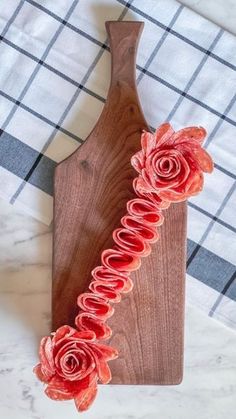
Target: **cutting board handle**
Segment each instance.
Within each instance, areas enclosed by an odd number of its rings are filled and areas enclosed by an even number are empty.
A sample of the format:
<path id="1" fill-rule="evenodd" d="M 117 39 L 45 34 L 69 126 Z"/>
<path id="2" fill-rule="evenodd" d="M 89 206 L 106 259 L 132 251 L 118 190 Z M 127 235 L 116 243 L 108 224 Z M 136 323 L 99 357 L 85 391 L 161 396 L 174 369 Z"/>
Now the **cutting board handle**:
<path id="1" fill-rule="evenodd" d="M 112 87 L 120 83 L 125 82 L 136 91 L 136 77 L 135 72 L 137 48 L 144 24 L 143 22 L 123 21 L 107 21 L 105 25 L 108 35 L 111 51 L 112 58 L 111 71 L 111 82 L 110 86 Z"/>

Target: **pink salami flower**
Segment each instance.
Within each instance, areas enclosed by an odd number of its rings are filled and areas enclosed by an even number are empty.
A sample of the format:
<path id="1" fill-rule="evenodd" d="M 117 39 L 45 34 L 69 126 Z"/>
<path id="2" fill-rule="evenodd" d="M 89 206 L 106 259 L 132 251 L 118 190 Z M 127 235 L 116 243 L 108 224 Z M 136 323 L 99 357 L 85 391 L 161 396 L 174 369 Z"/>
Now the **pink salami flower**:
<path id="1" fill-rule="evenodd" d="M 105 384 L 111 380 L 111 373 L 107 361 L 116 358 L 118 354 L 115 348 L 94 342 L 96 337 L 95 333 L 89 330 L 83 331 L 78 331 L 67 325 L 61 327 L 51 336 L 44 337 L 41 341 L 39 351 L 40 363 L 33 369 L 39 379 L 47 384 L 45 391 L 48 397 L 54 400 L 65 400 L 74 399 L 76 406 L 79 411 L 83 411 L 88 409 L 96 396 L 98 381 Z"/>
<path id="2" fill-rule="evenodd" d="M 142 145 L 142 149 L 132 157 L 131 163 L 140 176 L 135 181 L 136 192 L 145 194 L 150 193 L 157 193 L 159 197 L 164 201 L 171 202 L 183 201 L 189 197 L 197 194 L 202 190 L 203 184 L 203 172 L 212 172 L 213 168 L 213 163 L 211 158 L 207 152 L 201 146 L 206 134 L 205 128 L 199 127 L 188 127 L 175 132 L 168 122 L 158 128 L 154 134 L 147 132 L 143 132 L 141 140 Z"/>

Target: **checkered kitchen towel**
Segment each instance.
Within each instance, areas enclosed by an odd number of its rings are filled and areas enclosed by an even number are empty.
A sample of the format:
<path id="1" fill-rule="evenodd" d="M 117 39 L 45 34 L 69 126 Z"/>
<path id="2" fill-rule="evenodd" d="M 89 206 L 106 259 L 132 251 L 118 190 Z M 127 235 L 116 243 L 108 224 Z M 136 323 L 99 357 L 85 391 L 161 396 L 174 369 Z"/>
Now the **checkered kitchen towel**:
<path id="1" fill-rule="evenodd" d="M 0 17 L 1 42 L 0 111 L 1 132 L 0 145 L 0 194 L 14 205 L 18 205 L 43 222 L 50 223 L 52 216 L 52 175 L 57 163 L 72 153 L 84 140 L 91 130 L 100 114 L 107 94 L 110 75 L 110 57 L 104 25 L 105 20 L 143 20 L 145 24 L 137 59 L 137 77 L 139 93 L 147 121 L 154 128 L 168 119 L 176 129 L 188 125 L 203 125 L 209 133 L 205 145 L 216 162 L 214 174 L 207 177 L 204 192 L 189 202 L 187 299 L 195 305 L 201 307 L 211 316 L 236 329 L 235 235 L 235 218 L 233 211 L 235 200 L 235 169 L 233 154 L 236 137 L 236 53 L 236 38 L 173 0 L 103 0 L 99 1 L 93 0 L 1 0 Z"/>

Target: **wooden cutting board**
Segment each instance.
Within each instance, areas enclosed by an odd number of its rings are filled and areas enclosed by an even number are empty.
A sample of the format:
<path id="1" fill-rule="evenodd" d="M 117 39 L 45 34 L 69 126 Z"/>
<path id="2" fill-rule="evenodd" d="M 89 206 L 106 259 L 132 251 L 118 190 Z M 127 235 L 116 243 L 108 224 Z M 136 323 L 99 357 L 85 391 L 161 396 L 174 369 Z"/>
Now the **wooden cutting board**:
<path id="1" fill-rule="evenodd" d="M 54 220 L 52 310 L 52 330 L 64 324 L 74 325 L 74 319 L 77 313 L 76 300 L 78 295 L 87 290 L 91 278 L 90 271 L 99 264 L 101 252 L 112 245 L 112 231 L 119 226 L 121 217 L 126 213 L 126 202 L 134 197 L 131 180 L 137 175 L 130 163 L 131 156 L 140 149 L 140 137 L 143 129 L 148 129 L 138 98 L 135 79 L 135 65 L 138 42 L 144 25 L 142 22 L 115 22 L 106 22 L 112 55 L 111 82 L 107 100 L 99 120 L 85 142 L 70 157 L 58 164 L 55 172 L 54 187 Z M 115 305 L 115 314 L 108 322 L 114 331 L 109 343 L 118 348 L 120 355 L 118 359 L 110 363 L 114 384 L 177 384 L 182 380 L 183 362 L 184 290 L 185 274 L 186 232 L 186 203 L 177 203 L 165 212 L 165 223 L 160 229 L 161 236 L 159 242 L 153 245 L 152 255 L 143 259 L 141 269 L 132 275 L 135 284 L 132 292 L 124 297 L 121 303 Z"/>

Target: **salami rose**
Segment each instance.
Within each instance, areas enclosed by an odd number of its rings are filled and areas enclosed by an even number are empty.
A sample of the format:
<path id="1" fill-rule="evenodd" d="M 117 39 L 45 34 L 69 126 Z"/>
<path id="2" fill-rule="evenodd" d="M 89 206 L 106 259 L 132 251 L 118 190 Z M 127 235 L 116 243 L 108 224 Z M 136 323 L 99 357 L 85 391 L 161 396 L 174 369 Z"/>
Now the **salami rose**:
<path id="1" fill-rule="evenodd" d="M 41 342 L 39 351 L 40 363 L 35 367 L 34 371 L 39 379 L 47 384 L 45 392 L 47 396 L 55 400 L 65 400 L 74 399 L 76 406 L 79 411 L 87 410 L 95 398 L 97 391 L 97 384 L 98 380 L 102 383 L 108 383 L 111 378 L 110 370 L 106 362 L 117 357 L 117 351 L 109 346 L 95 343 L 96 334 L 90 330 L 78 331 L 68 326 L 62 326 L 51 336 L 44 337 Z"/>
<path id="2" fill-rule="evenodd" d="M 147 132 L 143 132 L 141 140 L 142 146 L 142 150 L 136 153 L 131 159 L 131 163 L 140 176 L 135 181 L 134 187 L 138 193 L 157 193 L 159 197 L 164 201 L 175 202 L 184 200 L 191 196 L 195 195 L 201 191 L 203 186 L 203 172 L 212 172 L 213 168 L 212 159 L 208 154 L 201 146 L 202 142 L 206 135 L 206 131 L 202 128 L 194 127 L 185 128 L 175 133 L 169 123 L 161 125 L 154 134 Z"/>

